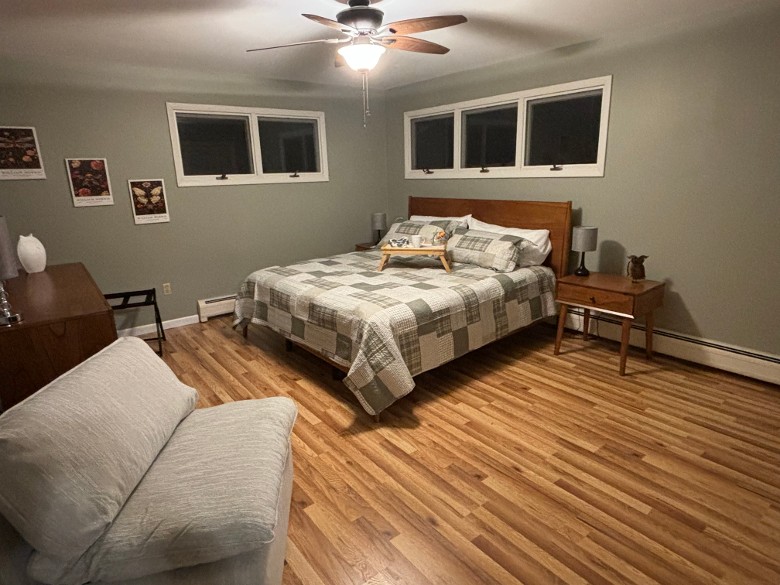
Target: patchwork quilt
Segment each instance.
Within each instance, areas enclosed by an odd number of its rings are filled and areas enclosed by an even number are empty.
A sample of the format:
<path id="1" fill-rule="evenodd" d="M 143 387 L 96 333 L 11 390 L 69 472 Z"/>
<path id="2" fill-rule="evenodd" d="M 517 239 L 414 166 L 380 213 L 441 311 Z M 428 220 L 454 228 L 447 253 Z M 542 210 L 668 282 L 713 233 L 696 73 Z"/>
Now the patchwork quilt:
<path id="1" fill-rule="evenodd" d="M 310 260 L 282 267 L 276 266 L 252 272 L 241 285 L 234 315 L 234 327 L 243 326 L 250 322 L 268 327 L 295 342 L 308 346 L 348 369 L 344 382 L 369 414 L 377 414 L 414 389 L 413 376 L 436 367 L 556 312 L 554 299 L 555 279 L 553 271 L 546 267 L 533 267 L 502 273 L 470 264 L 453 263 L 453 272 L 447 273 L 437 259 L 424 256 L 394 257 L 382 272 L 376 272 L 381 252 L 372 250 Z"/>

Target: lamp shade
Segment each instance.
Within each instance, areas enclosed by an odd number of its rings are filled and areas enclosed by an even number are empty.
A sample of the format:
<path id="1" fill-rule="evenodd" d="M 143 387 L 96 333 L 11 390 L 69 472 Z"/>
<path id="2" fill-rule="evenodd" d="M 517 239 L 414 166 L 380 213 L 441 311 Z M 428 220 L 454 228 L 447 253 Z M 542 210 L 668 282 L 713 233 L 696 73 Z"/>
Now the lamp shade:
<path id="1" fill-rule="evenodd" d="M 0 281 L 17 277 L 18 275 L 18 267 L 15 253 L 7 226 L 6 218 L 0 215 Z"/>
<path id="2" fill-rule="evenodd" d="M 573 227 L 571 250 L 577 252 L 582 252 L 593 251 L 597 249 L 598 227 L 583 226 Z"/>
<path id="3" fill-rule="evenodd" d="M 387 228 L 386 215 L 387 214 L 379 212 L 381 213 L 373 213 L 371 216 L 371 220 L 372 230 L 377 231 L 385 230 Z"/>
<path id="4" fill-rule="evenodd" d="M 362 43 L 358 44 L 350 44 L 339 49 L 338 52 L 345 60 L 350 68 L 358 72 L 370 71 L 376 66 L 380 58 L 385 53 L 385 48 L 380 45 L 367 43 Z"/>

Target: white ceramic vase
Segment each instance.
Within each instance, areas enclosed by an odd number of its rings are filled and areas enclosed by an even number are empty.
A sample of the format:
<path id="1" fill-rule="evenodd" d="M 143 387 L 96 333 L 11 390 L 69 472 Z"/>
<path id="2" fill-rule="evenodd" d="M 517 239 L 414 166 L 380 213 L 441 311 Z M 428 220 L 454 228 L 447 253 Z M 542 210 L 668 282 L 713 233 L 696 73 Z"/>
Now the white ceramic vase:
<path id="1" fill-rule="evenodd" d="M 46 250 L 40 241 L 31 234 L 27 236 L 20 236 L 17 248 L 17 252 L 20 262 L 27 273 L 33 273 L 42 272 L 46 266 Z"/>

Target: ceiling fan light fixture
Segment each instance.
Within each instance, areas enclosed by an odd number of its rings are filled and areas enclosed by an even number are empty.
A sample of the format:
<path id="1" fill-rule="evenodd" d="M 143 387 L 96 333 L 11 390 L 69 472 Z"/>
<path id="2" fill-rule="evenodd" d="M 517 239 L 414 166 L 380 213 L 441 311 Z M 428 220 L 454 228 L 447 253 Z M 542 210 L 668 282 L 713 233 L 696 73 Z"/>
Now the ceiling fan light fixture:
<path id="1" fill-rule="evenodd" d="M 371 43 L 354 43 L 338 49 L 338 52 L 345 60 L 348 66 L 352 69 L 359 72 L 366 72 L 370 71 L 377 65 L 379 60 L 386 50 L 383 46 Z"/>

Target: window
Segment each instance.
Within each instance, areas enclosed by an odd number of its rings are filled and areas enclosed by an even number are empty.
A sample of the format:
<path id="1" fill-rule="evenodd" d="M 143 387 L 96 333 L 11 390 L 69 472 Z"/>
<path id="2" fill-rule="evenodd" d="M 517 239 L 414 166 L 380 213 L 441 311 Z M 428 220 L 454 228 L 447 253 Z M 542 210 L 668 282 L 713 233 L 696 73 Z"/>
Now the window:
<path id="1" fill-rule="evenodd" d="M 276 118 L 258 118 L 258 126 L 262 159 L 262 165 L 264 173 L 319 173 L 319 163 L 316 121 L 291 119 L 287 120 Z"/>
<path id="2" fill-rule="evenodd" d="M 453 169 L 454 116 L 450 114 L 440 116 L 434 116 L 412 121 L 412 133 L 414 137 L 412 144 L 413 154 L 412 168 L 417 170 L 444 169 Z"/>
<path id="3" fill-rule="evenodd" d="M 516 158 L 517 118 L 518 107 L 514 105 L 504 106 L 467 111 L 463 113 L 464 143 L 463 168 L 481 168 L 497 166 L 514 166 Z"/>
<path id="4" fill-rule="evenodd" d="M 602 96 L 602 91 L 598 90 L 559 97 L 534 99 L 527 102 L 527 121 L 525 166 L 540 166 L 582 164 L 597 164 Z"/>
<path id="5" fill-rule="evenodd" d="M 184 174 L 189 176 L 222 174 L 235 175 L 245 175 L 253 173 L 248 117 L 232 116 L 211 116 L 196 114 L 176 114 L 177 128 Z"/>
<path id="6" fill-rule="evenodd" d="M 171 138 L 178 186 L 191 186 L 328 181 L 325 141 L 324 113 L 316 112 L 168 103 L 168 112 Z"/>
<path id="7" fill-rule="evenodd" d="M 405 138 L 406 178 L 544 177 L 604 176 L 604 170 L 612 77 L 608 76 L 432 108 L 405 113 Z"/>

